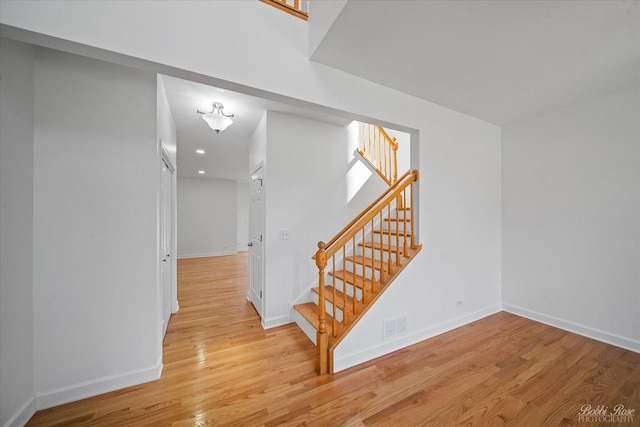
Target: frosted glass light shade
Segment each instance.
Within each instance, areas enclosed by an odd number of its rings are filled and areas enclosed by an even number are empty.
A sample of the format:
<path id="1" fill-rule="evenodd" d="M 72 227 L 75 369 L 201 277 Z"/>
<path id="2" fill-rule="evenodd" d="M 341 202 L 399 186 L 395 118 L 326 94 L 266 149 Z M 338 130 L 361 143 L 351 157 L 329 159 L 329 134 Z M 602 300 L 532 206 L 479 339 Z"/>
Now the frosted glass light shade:
<path id="1" fill-rule="evenodd" d="M 203 118 L 212 129 L 217 133 L 224 130 L 234 122 L 231 118 L 224 116 L 217 112 L 207 113 L 202 115 Z"/>

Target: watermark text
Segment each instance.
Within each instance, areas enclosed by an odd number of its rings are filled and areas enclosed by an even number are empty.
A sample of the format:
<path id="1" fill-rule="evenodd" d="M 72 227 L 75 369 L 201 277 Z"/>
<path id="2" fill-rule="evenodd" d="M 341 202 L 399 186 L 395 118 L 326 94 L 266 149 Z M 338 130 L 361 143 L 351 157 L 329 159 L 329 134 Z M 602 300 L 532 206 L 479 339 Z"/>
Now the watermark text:
<path id="1" fill-rule="evenodd" d="M 600 405 L 594 407 L 590 404 L 586 404 L 581 406 L 578 412 L 578 422 L 593 422 L 620 423 L 627 422 L 632 423 L 634 419 L 636 410 L 635 409 L 627 408 L 622 404 L 617 404 L 611 410 L 608 406 Z"/>

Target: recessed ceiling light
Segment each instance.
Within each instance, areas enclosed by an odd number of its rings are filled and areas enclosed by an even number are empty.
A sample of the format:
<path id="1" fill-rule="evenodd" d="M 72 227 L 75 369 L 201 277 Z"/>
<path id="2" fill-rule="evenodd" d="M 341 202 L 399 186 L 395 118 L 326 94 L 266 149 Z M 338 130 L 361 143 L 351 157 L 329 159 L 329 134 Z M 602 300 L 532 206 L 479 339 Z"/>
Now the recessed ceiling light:
<path id="1" fill-rule="evenodd" d="M 198 174 L 205 174 L 205 171 L 204 170 L 200 170 L 199 169 Z"/>
<path id="2" fill-rule="evenodd" d="M 196 152 L 198 154 L 205 154 L 205 150 L 201 149 L 197 149 Z"/>

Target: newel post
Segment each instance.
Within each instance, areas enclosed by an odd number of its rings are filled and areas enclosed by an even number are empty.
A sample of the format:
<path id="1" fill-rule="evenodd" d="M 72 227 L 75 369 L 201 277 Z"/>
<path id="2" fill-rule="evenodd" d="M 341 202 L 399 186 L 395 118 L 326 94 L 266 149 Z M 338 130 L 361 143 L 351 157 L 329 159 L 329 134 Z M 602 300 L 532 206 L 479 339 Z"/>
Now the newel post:
<path id="1" fill-rule="evenodd" d="M 328 372 L 328 338 L 326 326 L 325 292 L 324 275 L 324 270 L 327 263 L 325 249 L 325 243 L 321 241 L 318 244 L 318 250 L 315 257 L 316 263 L 319 270 L 319 290 L 318 313 L 318 327 L 316 344 L 317 350 L 317 370 L 320 375 Z"/>

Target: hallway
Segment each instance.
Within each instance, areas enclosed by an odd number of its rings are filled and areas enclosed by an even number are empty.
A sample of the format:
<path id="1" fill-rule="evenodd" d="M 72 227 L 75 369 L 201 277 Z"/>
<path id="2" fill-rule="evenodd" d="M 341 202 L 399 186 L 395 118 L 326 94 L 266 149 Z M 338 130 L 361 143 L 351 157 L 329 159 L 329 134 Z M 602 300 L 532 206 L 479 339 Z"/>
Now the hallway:
<path id="1" fill-rule="evenodd" d="M 280 416 L 289 414 L 287 396 L 294 390 L 327 381 L 317 377 L 314 366 L 315 347 L 295 324 L 264 331 L 252 304 L 246 300 L 248 261 L 246 252 L 238 255 L 178 260 L 178 294 L 180 310 L 171 317 L 164 343 L 164 367 L 161 379 L 155 381 L 38 412 L 31 420 L 29 426 L 73 425 L 134 426 L 193 425 L 207 424 L 218 425 L 257 425 L 269 418 L 274 421 Z"/>

